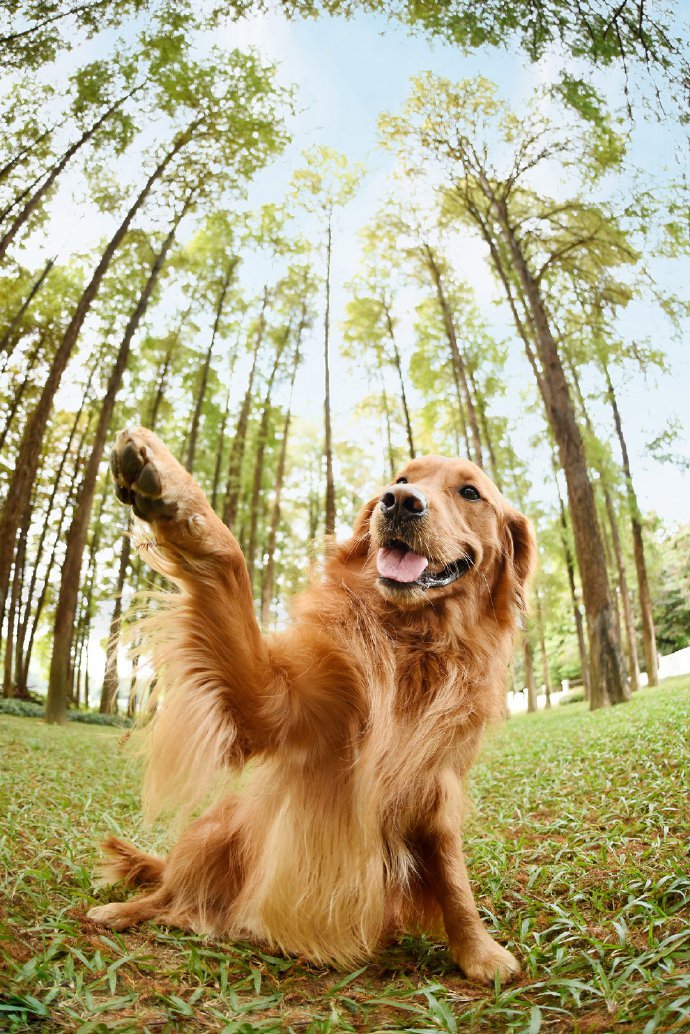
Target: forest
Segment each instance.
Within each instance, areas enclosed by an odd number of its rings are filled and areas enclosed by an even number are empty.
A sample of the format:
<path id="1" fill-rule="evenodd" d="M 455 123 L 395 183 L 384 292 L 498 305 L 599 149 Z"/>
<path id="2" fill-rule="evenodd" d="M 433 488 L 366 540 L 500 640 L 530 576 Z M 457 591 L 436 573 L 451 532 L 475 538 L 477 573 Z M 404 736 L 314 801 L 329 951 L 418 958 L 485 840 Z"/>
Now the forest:
<path id="1" fill-rule="evenodd" d="M 688 384 L 681 346 L 687 325 L 688 185 L 684 166 L 690 79 L 681 4 L 605 3 L 406 4 L 403 0 L 169 3 L 162 0 L 3 3 L 0 184 L 0 619 L 4 698 L 44 700 L 49 723 L 84 709 L 135 716 L 139 706 L 137 667 L 122 644 L 139 593 L 157 582 L 131 545 L 125 512 L 112 494 L 107 460 L 117 430 L 140 423 L 156 431 L 195 478 L 242 545 L 263 627 L 285 624 L 291 596 L 303 586 L 329 535 L 346 536 L 359 507 L 407 458 L 426 453 L 469 456 L 536 526 L 540 557 L 527 624 L 516 649 L 510 684 L 532 712 L 567 683 L 595 709 L 628 701 L 639 688 L 659 682 L 659 659 L 690 646 L 689 452 L 678 405 Z M 316 33 L 327 22 L 401 36 L 458 56 L 455 78 L 420 63 L 395 106 L 370 108 L 374 146 L 365 154 L 302 130 L 303 89 L 260 47 L 232 43 L 245 17 Z M 464 57 L 504 49 L 527 69 L 527 97 L 475 69 Z"/>

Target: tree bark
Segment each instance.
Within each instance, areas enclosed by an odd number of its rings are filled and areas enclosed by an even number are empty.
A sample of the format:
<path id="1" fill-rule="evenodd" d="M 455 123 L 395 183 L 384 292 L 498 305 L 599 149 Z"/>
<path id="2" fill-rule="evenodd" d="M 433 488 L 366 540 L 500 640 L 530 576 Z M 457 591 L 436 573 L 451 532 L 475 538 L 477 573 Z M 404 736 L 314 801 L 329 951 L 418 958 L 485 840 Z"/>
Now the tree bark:
<path id="1" fill-rule="evenodd" d="M 528 713 L 532 713 L 536 712 L 538 708 L 537 701 L 537 692 L 535 680 L 534 670 L 533 647 L 526 631 L 522 635 L 523 645 L 523 653 L 526 685 L 527 691 L 527 709 Z"/>
<path id="2" fill-rule="evenodd" d="M 40 289 L 55 263 L 55 258 L 51 258 L 47 262 L 40 276 L 33 284 L 26 298 L 15 315 L 0 339 L 0 352 L 7 352 L 11 354 L 14 347 L 11 343 L 12 335 Z"/>
<path id="3" fill-rule="evenodd" d="M 330 282 L 332 247 L 332 222 L 329 214 L 327 229 L 324 336 L 324 362 L 325 384 L 324 407 L 324 449 L 326 468 L 325 514 L 325 535 L 331 535 L 335 534 L 336 508 L 333 465 L 331 416 L 330 379 Z"/>
<path id="4" fill-rule="evenodd" d="M 117 395 L 121 386 L 133 337 L 146 310 L 180 222 L 191 204 L 191 195 L 188 195 L 181 209 L 176 215 L 160 250 L 155 259 L 135 307 L 128 321 L 109 379 L 100 412 L 91 453 L 83 478 L 76 508 L 67 539 L 67 545 L 54 621 L 53 644 L 46 709 L 46 721 L 50 723 L 66 721 L 69 698 L 69 664 L 79 586 L 82 557 L 86 541 L 99 468 Z"/>
<path id="5" fill-rule="evenodd" d="M 575 564 L 568 536 L 568 520 L 557 477 L 557 462 L 553 455 L 552 463 L 556 485 L 558 493 L 561 531 L 561 539 L 566 567 L 576 631 L 585 699 L 589 701 L 590 695 L 589 661 L 583 621 L 579 603 L 575 581 Z"/>
<path id="6" fill-rule="evenodd" d="M 304 309 L 297 330 L 288 402 L 282 433 L 282 439 L 276 473 L 274 496 L 270 526 L 266 548 L 266 562 L 263 570 L 261 608 L 261 624 L 267 626 L 270 618 L 270 608 L 273 598 L 273 591 L 275 572 L 275 551 L 281 512 L 281 501 L 286 469 L 287 449 L 291 419 L 291 409 L 295 380 L 301 356 L 300 351 L 302 335 L 306 319 Z"/>
<path id="7" fill-rule="evenodd" d="M 237 423 L 229 459 L 225 498 L 223 510 L 223 521 L 231 530 L 236 520 L 241 486 L 241 473 L 246 444 L 247 431 L 252 399 L 253 387 L 259 352 L 262 344 L 265 328 L 265 314 L 268 301 L 268 287 L 264 291 L 261 310 L 259 318 L 251 368 L 248 382 Z"/>
<path id="8" fill-rule="evenodd" d="M 409 450 L 410 459 L 415 459 L 415 448 L 408 404 L 406 394 L 400 353 L 398 347 L 389 306 L 385 298 L 382 300 L 385 313 L 388 332 L 393 351 L 393 359 L 399 382 Z"/>
<path id="9" fill-rule="evenodd" d="M 551 701 L 552 685 L 548 661 L 548 657 L 546 647 L 542 604 L 539 589 L 535 591 L 535 609 L 536 623 L 542 662 L 542 671 L 544 683 L 545 697 L 545 709 L 551 709 Z"/>
<path id="10" fill-rule="evenodd" d="M 473 454 L 472 458 L 479 466 L 483 466 L 483 458 L 481 440 L 476 413 L 469 389 L 466 366 L 458 345 L 455 323 L 446 296 L 440 269 L 432 248 L 426 242 L 422 247 L 426 263 L 433 280 L 448 339 L 450 345 L 452 358 L 462 390 L 472 438 L 473 448 Z"/>
<path id="11" fill-rule="evenodd" d="M 199 425 L 207 388 L 211 360 L 219 325 L 227 294 L 238 260 L 234 258 L 229 263 L 221 285 L 215 312 L 215 316 L 210 343 L 202 370 L 192 421 L 185 465 L 190 474 L 193 473 Z"/>
<path id="12" fill-rule="evenodd" d="M 606 379 L 608 399 L 612 409 L 616 431 L 620 446 L 630 517 L 634 557 L 637 577 L 639 603 L 642 620 L 643 642 L 646 669 L 648 678 L 648 686 L 658 685 L 658 655 L 650 591 L 646 566 L 642 525 L 638 503 L 633 483 L 627 447 L 616 396 L 608 367 L 604 362 L 603 367 Z"/>
<path id="13" fill-rule="evenodd" d="M 288 341 L 291 330 L 289 325 L 277 348 L 274 361 L 267 384 L 258 435 L 249 519 L 249 533 L 247 549 L 245 555 L 251 584 L 253 583 L 256 559 L 259 502 L 263 477 L 265 447 L 268 436 L 271 407 L 271 396 L 273 385 L 280 361 Z"/>
<path id="14" fill-rule="evenodd" d="M 108 244 L 81 298 L 56 351 L 48 376 L 36 406 L 27 421 L 19 450 L 14 472 L 10 479 L 5 503 L 0 514 L 0 599 L 4 599 L 7 591 L 17 529 L 26 506 L 39 461 L 41 445 L 56 393 L 84 322 L 114 255 L 126 234 L 135 216 L 143 205 L 155 183 L 159 180 L 174 157 L 190 141 L 196 122 L 183 133 L 178 135 L 173 145 L 151 175 Z"/>
<path id="15" fill-rule="evenodd" d="M 639 678 L 640 674 L 635 625 L 631 600 L 628 586 L 623 553 L 613 501 L 611 495 L 606 486 L 602 484 L 605 505 L 610 527 L 611 537 L 618 575 L 620 595 L 623 609 L 623 618 L 628 646 L 629 672 L 632 691 L 638 691 L 640 683 Z"/>
<path id="16" fill-rule="evenodd" d="M 505 201 L 496 198 L 486 183 L 487 194 L 497 215 L 499 230 L 510 253 L 514 268 L 527 300 L 542 372 L 542 387 L 544 404 L 566 478 L 577 555 L 581 573 L 591 648 L 590 668 L 591 686 L 590 705 L 592 709 L 628 700 L 630 695 L 623 664 L 618 630 L 613 620 L 611 598 L 601 531 L 597 514 L 593 488 L 589 476 L 583 443 L 563 367 L 538 285 L 531 272 L 509 219 Z"/>

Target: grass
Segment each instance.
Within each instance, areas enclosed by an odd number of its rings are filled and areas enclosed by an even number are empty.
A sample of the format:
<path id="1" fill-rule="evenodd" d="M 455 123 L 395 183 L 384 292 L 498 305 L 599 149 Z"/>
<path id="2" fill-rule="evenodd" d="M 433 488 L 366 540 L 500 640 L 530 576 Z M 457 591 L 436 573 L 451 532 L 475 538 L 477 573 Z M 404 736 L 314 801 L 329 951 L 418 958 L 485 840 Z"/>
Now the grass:
<path id="1" fill-rule="evenodd" d="M 684 677 L 641 692 L 628 705 L 590 715 L 581 703 L 540 715 L 516 717 L 491 735 L 473 777 L 474 812 L 467 827 L 466 851 L 479 906 L 492 932 L 523 959 L 524 976 L 515 986 L 481 989 L 464 982 L 441 947 L 412 937 L 353 973 L 341 973 L 270 955 L 246 945 L 215 942 L 150 925 L 119 935 L 83 922 L 86 907 L 113 894 L 90 889 L 98 839 L 112 831 L 154 846 L 151 832 L 137 829 L 139 772 L 117 749 L 121 732 L 100 727 L 47 727 L 34 719 L 0 716 L 0 864 L 3 868 L 0 916 L 0 1031 L 158 1032 L 195 1031 L 253 1032 L 414 1031 L 606 1032 L 645 1034 L 690 1028 L 690 678 Z"/>

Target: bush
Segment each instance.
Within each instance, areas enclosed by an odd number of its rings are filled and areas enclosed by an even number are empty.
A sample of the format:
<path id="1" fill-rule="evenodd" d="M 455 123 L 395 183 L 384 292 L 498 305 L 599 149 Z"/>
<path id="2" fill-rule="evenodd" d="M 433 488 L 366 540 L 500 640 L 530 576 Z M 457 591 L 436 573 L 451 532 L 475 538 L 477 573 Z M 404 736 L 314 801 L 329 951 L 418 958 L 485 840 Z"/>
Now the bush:
<path id="1" fill-rule="evenodd" d="M 68 711 L 68 720 L 89 724 L 130 728 L 134 725 L 133 719 L 127 716 L 102 714 L 91 711 Z M 34 717 L 43 718 L 45 713 L 45 705 L 34 702 L 15 698 L 0 698 L 0 713 L 24 717 Z"/>
<path id="2" fill-rule="evenodd" d="M 570 692 L 560 697 L 559 702 L 559 706 L 580 702 L 585 700 L 584 690 L 575 690 L 577 691 Z"/>

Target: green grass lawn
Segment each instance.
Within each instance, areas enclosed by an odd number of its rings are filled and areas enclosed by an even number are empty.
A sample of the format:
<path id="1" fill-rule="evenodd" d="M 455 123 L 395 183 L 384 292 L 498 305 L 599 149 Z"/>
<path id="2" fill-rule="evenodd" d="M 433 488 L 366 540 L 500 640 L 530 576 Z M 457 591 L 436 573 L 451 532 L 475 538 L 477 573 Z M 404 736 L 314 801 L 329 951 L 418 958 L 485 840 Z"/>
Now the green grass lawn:
<path id="1" fill-rule="evenodd" d="M 658 690 L 642 690 L 629 705 L 590 715 L 580 703 L 538 715 L 515 718 L 491 735 L 471 781 L 475 808 L 465 836 L 468 861 L 480 907 L 490 929 L 522 959 L 525 974 L 515 986 L 481 989 L 464 982 L 441 947 L 412 937 L 349 975 L 272 956 L 245 945 L 213 942 L 149 924 L 122 935 L 105 932 L 82 920 L 88 905 L 114 896 L 91 888 L 97 840 L 114 831 L 155 847 L 155 834 L 138 829 L 138 767 L 119 749 L 120 731 L 81 725 L 47 728 L 40 720 L 0 716 L 2 897 L 0 901 L 0 1031 L 295 1031 L 487 1031 L 632 1032 L 646 1034 L 690 1027 L 690 678 L 669 680 Z"/>

